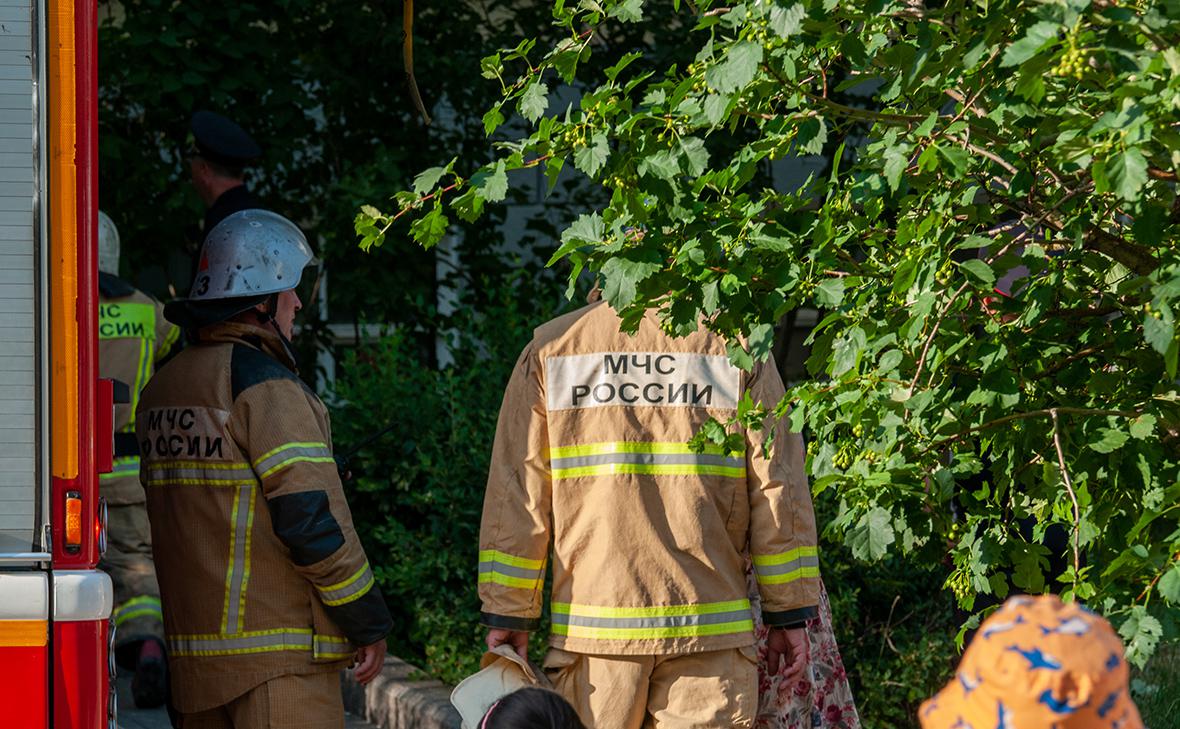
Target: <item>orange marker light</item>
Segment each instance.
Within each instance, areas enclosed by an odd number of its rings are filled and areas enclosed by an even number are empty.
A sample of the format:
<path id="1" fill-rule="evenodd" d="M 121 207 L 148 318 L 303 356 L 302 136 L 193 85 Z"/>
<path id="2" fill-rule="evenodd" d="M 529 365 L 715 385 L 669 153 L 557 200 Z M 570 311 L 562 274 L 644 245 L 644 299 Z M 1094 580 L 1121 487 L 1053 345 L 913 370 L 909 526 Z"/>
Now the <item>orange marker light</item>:
<path id="1" fill-rule="evenodd" d="M 65 514 L 65 539 L 67 552 L 76 552 L 80 549 L 82 541 L 82 499 L 80 493 L 75 491 L 66 492 Z"/>

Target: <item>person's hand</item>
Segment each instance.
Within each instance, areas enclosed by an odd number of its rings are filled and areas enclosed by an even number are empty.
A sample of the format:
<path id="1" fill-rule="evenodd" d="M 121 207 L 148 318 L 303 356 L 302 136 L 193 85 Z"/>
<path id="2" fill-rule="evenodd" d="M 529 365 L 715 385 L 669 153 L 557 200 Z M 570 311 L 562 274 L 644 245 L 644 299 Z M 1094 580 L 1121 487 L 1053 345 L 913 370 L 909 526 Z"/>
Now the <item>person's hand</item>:
<path id="1" fill-rule="evenodd" d="M 489 650 L 501 645 L 507 644 L 512 647 L 521 658 L 527 660 L 527 650 L 529 633 L 525 631 L 513 631 L 505 629 L 489 629 L 486 639 L 486 643 Z"/>
<path id="2" fill-rule="evenodd" d="M 375 678 L 379 673 L 383 665 L 387 649 L 384 639 L 375 643 L 361 647 L 357 650 L 353 663 L 354 676 L 358 683 L 365 685 Z"/>
<path id="3" fill-rule="evenodd" d="M 772 628 L 769 633 L 767 647 L 768 674 L 773 675 L 777 674 L 782 676 L 786 684 L 793 684 L 805 676 L 805 672 L 810 660 L 810 646 L 806 628 L 785 629 L 781 628 Z"/>

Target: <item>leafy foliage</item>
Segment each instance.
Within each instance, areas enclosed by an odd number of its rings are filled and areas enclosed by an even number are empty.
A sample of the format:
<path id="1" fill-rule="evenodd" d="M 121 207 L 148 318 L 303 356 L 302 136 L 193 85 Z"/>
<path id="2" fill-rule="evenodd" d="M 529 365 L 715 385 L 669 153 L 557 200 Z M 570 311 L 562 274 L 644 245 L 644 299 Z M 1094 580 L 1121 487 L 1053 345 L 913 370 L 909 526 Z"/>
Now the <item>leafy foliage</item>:
<path id="1" fill-rule="evenodd" d="M 390 640 L 395 653 L 418 663 L 431 674 L 454 683 L 478 669 L 483 643 L 476 590 L 478 534 L 490 453 L 503 389 L 520 350 L 530 340 L 535 323 L 554 313 L 561 300 L 556 282 L 521 271 L 507 281 L 484 280 L 478 301 L 471 294 L 459 302 L 457 314 L 434 321 L 434 328 L 452 333 L 453 363 L 441 369 L 429 366 L 410 332 L 399 332 L 351 352 L 346 359 L 331 402 L 336 452 L 344 454 L 359 448 L 349 459 L 356 480 L 348 488 L 354 519 L 396 623 Z"/>
<path id="2" fill-rule="evenodd" d="M 825 0 L 673 3 L 681 22 L 653 24 L 642 0 L 556 0 L 551 10 L 562 36 L 549 45 L 530 40 L 483 60 L 483 75 L 500 81 L 504 97 L 484 124 L 494 131 L 509 108 L 524 116 L 483 168 L 452 161 L 433 184 L 396 195 L 392 213 L 367 207 L 356 219 L 367 245 L 378 245 L 398 217 L 414 220 L 409 235 L 429 247 L 438 220 L 479 218 L 490 198 L 484 181 L 523 168 L 575 169 L 608 200 L 570 225 L 555 257 L 602 276 L 605 295 L 632 328 L 645 308 L 657 308 L 669 332 L 688 332 L 703 317 L 709 327 L 731 338 L 733 361 L 746 365 L 770 349 L 759 345 L 769 327 L 800 306 L 821 308 L 808 367 L 816 379 L 793 387 L 776 412 L 815 437 L 808 464 L 817 496 L 833 490 L 840 506 L 829 526 L 863 560 L 914 552 L 933 565 L 949 552 L 953 568 L 945 581 L 963 607 L 974 608 L 977 596 L 1052 589 L 1092 603 L 1116 620 L 1138 664 L 1177 629 L 1174 569 L 1180 559 L 1180 417 L 1176 315 L 1180 302 L 1176 182 L 1180 159 L 1180 7 L 1176 2 L 917 2 Z M 673 37 L 696 55 L 682 63 L 630 52 L 603 70 L 586 65 L 616 34 L 637 28 Z M 771 184 L 771 171 L 785 159 L 830 153 L 828 169 L 798 187 Z M 560 80 L 581 94 L 567 109 L 554 109 L 549 88 Z"/>

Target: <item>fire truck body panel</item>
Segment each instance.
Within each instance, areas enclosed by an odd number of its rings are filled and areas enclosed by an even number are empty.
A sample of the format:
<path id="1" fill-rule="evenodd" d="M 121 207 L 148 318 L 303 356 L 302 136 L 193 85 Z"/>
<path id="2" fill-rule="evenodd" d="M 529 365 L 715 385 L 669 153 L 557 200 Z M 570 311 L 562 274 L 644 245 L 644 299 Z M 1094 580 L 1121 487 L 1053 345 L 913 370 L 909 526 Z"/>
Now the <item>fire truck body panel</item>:
<path id="1" fill-rule="evenodd" d="M 97 130 L 96 3 L 71 0 L 0 0 L 0 702 L 4 727 L 36 729 L 99 729 L 114 725 L 109 648 L 113 588 L 108 577 L 96 569 L 105 538 L 104 510 L 98 492 L 98 472 L 109 465 L 112 448 L 110 384 L 99 382 L 97 355 L 96 138 Z"/>

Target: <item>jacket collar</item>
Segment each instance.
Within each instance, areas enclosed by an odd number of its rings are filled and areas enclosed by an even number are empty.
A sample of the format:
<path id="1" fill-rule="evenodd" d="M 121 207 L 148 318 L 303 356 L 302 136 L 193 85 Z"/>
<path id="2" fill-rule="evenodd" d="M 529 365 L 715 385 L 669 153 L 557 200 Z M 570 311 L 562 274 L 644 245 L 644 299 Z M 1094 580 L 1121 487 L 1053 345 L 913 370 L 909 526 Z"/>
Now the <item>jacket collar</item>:
<path id="1" fill-rule="evenodd" d="M 277 333 L 271 328 L 238 321 L 226 321 L 207 326 L 198 330 L 196 335 L 197 341 L 204 343 L 218 342 L 242 344 L 260 350 L 278 361 L 293 372 L 298 373 L 298 368 L 291 353 Z"/>

